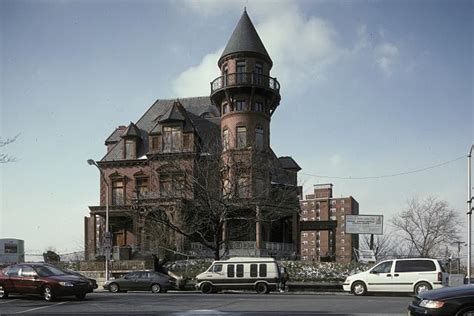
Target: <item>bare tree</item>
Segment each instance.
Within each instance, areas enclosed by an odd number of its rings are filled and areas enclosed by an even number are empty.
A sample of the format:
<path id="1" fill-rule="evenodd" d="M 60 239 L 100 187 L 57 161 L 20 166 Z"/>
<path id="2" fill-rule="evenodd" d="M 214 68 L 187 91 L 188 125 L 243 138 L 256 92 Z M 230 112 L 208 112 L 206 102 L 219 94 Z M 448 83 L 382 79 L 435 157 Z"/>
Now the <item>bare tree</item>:
<path id="1" fill-rule="evenodd" d="M 0 148 L 2 148 L 14 142 L 15 142 L 19 135 L 17 135 L 11 138 L 3 139 L 4 138 L 0 137 Z M 0 163 L 7 163 L 16 161 L 16 158 L 12 157 L 5 153 L 0 153 Z"/>
<path id="2" fill-rule="evenodd" d="M 450 207 L 446 201 L 440 200 L 433 197 L 429 197 L 421 200 L 415 198 L 408 200 L 406 210 L 393 218 L 392 223 L 399 231 L 402 239 L 406 242 L 406 245 L 412 254 L 423 257 L 430 257 L 439 254 L 443 246 L 447 245 L 457 239 L 458 227 L 459 223 L 457 213 Z"/>
<path id="3" fill-rule="evenodd" d="M 395 252 L 395 243 L 393 235 L 387 234 L 382 235 L 378 235 L 374 236 L 374 240 L 373 247 L 374 254 L 377 261 L 389 258 L 393 256 Z M 370 249 L 370 235 L 364 235 L 362 239 L 362 249 Z"/>
<path id="4" fill-rule="evenodd" d="M 214 142 L 206 145 L 207 149 L 196 154 L 179 155 L 170 162 L 169 158 L 163 161 L 148 161 L 154 189 L 160 186 L 159 190 L 150 190 L 134 201 L 139 203 L 137 207 L 146 226 L 147 233 L 152 235 L 157 243 L 174 247 L 184 240 L 176 240 L 184 237 L 188 241 L 198 243 L 213 252 L 215 259 L 219 259 L 227 240 L 251 240 L 246 238 L 251 236 L 255 237 L 256 222 L 270 226 L 283 218 L 290 218 L 298 212 L 297 188 L 290 180 L 277 183 L 274 179 L 285 179 L 285 171 L 275 168 L 276 158 L 272 152 L 264 152 L 251 148 L 243 150 L 228 151 L 227 155 L 221 156 L 220 140 L 214 140 Z M 175 238 L 170 238 L 169 232 L 174 232 Z"/>

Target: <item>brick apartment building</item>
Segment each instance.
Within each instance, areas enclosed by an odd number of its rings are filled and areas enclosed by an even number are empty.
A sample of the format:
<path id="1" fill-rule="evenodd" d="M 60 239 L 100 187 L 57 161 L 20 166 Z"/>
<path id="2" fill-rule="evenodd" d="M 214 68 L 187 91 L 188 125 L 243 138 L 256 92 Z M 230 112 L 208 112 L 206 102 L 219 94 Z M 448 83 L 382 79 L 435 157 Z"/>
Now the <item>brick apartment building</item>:
<path id="1" fill-rule="evenodd" d="M 224 203 L 231 201 L 241 214 L 254 214 L 254 221 L 239 234 L 232 233 L 242 226 L 237 216 L 226 220 L 218 232 L 225 243 L 221 254 L 234 255 L 272 255 L 278 257 L 296 256 L 299 243 L 297 181 L 298 164 L 290 157 L 277 157 L 270 147 L 270 120 L 280 102 L 279 82 L 269 74 L 273 63 L 245 10 L 217 63 L 222 75 L 211 82 L 210 96 L 157 101 L 134 123 L 116 128 L 105 141 L 107 152 L 103 158 L 96 162 L 101 172 L 100 183 L 100 204 L 89 208 L 89 215 L 85 219 L 85 250 L 87 260 L 91 260 L 102 253 L 107 197 L 109 201 L 109 228 L 113 235 L 112 242 L 117 254 L 124 248 L 131 249 L 130 258 L 152 254 L 162 240 L 166 240 L 166 246 L 183 253 L 201 255 L 207 251 L 190 236 L 185 238 L 173 231 L 165 230 L 161 240 L 155 239 L 161 228 L 156 226 L 150 227 L 152 215 L 168 216 L 170 222 L 184 230 L 190 225 L 191 212 L 197 212 L 204 207 L 204 202 L 197 202 L 200 194 L 212 192 L 214 198 Z M 206 162 L 220 162 L 205 176 L 199 174 Z M 220 180 L 212 182 L 214 187 L 204 187 L 212 174 L 219 174 Z M 281 192 L 285 192 L 285 200 L 277 202 Z"/>
<path id="2" fill-rule="evenodd" d="M 359 242 L 358 235 L 345 234 L 345 215 L 357 215 L 359 212 L 359 204 L 352 196 L 337 198 L 333 198 L 333 184 L 321 184 L 319 185 L 314 185 L 314 193 L 306 195 L 304 199 L 300 200 L 301 212 L 300 223 L 301 231 L 301 260 L 316 261 L 324 260 L 345 263 L 349 262 L 355 258 L 354 249 L 358 249 Z"/>

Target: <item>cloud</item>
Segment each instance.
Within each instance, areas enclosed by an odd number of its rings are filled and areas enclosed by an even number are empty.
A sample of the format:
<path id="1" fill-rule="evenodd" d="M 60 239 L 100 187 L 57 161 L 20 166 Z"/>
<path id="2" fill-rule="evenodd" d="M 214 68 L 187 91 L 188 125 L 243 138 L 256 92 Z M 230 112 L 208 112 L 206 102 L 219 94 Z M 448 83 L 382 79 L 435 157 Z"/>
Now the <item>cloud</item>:
<path id="1" fill-rule="evenodd" d="M 386 42 L 378 45 L 375 49 L 375 61 L 377 65 L 382 71 L 386 76 L 391 76 L 393 72 L 393 69 L 397 61 L 399 54 L 399 48 L 392 43 Z"/>
<path id="2" fill-rule="evenodd" d="M 271 73 L 272 76 L 276 76 L 285 91 L 301 92 L 305 89 L 310 89 L 318 80 L 324 80 L 327 67 L 341 57 L 342 49 L 337 43 L 338 34 L 327 21 L 316 17 L 306 18 L 299 10 L 295 3 L 287 1 L 272 4 L 271 13 L 266 2 L 251 2 L 249 6 L 249 13 L 251 8 L 251 17 L 260 36 L 271 58 L 276 61 Z M 208 77 L 209 81 L 218 76 L 218 69 L 216 64 L 222 50 L 218 50 L 205 56 L 198 65 L 190 68 L 181 73 L 173 83 L 174 91 L 179 95 L 204 95 L 209 93 L 209 83 L 201 79 Z M 215 14 L 222 5 L 221 1 L 210 1 L 200 2 L 185 0 L 181 3 L 201 14 Z M 231 2 L 224 2 L 228 4 L 242 6 L 241 1 Z"/>
<path id="3" fill-rule="evenodd" d="M 180 74 L 173 82 L 173 89 L 177 97 L 187 97 L 194 96 L 209 95 L 210 91 L 210 82 L 219 76 L 219 70 L 217 66 L 217 62 L 221 55 L 224 48 L 220 48 L 218 51 L 205 55 L 199 65 L 189 68 Z"/>

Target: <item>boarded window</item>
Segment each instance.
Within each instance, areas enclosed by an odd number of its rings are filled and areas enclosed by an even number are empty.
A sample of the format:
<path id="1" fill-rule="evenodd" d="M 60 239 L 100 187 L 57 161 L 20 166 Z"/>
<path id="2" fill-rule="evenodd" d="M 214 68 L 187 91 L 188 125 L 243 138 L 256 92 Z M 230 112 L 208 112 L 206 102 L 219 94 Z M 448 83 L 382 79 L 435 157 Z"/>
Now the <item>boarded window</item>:
<path id="1" fill-rule="evenodd" d="M 224 129 L 223 132 L 223 150 L 228 150 L 229 148 L 229 133 L 228 129 Z"/>
<path id="2" fill-rule="evenodd" d="M 134 141 L 130 140 L 126 140 L 125 143 L 125 159 L 135 159 L 136 154 L 134 149 L 135 149 Z"/>
<path id="3" fill-rule="evenodd" d="M 246 127 L 237 127 L 237 148 L 245 148 L 247 145 L 247 132 Z"/>
<path id="4" fill-rule="evenodd" d="M 192 134 L 183 134 L 183 150 L 186 151 L 191 151 L 193 150 L 192 141 Z"/>
<path id="5" fill-rule="evenodd" d="M 181 131 L 180 127 L 164 127 L 163 130 L 163 152 L 177 152 L 181 151 L 182 146 L 181 141 Z"/>
<path id="6" fill-rule="evenodd" d="M 121 180 L 116 180 L 118 181 L 113 181 L 112 186 L 112 205 L 123 205 L 124 203 L 124 182 Z"/>

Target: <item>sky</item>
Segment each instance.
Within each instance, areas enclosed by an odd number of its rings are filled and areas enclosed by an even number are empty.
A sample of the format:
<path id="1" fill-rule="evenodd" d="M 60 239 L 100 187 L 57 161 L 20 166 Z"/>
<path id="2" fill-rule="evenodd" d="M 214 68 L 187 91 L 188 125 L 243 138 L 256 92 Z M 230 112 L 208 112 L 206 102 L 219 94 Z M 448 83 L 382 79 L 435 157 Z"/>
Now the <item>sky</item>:
<path id="1" fill-rule="evenodd" d="M 308 195 L 315 184 L 333 183 L 335 197 L 352 196 L 359 202 L 361 214 L 382 214 L 388 232 L 391 217 L 404 210 L 408 199 L 432 196 L 445 200 L 460 215 L 460 240 L 466 241 L 467 181 L 467 155 L 474 139 L 473 78 L 474 11 L 472 1 L 383 1 L 307 1 L 240 1 L 62 0 L 0 0 L 0 97 L 1 137 L 5 139 L 20 134 L 16 141 L 0 150 L 16 158 L 16 162 L 0 165 L 0 238 L 24 238 L 27 254 L 38 254 L 50 248 L 62 253 L 84 250 L 83 218 L 88 215 L 88 206 L 97 205 L 99 197 L 99 172 L 85 162 L 88 158 L 100 160 L 106 152 L 104 141 L 117 126 L 136 122 L 155 100 L 210 95 L 210 82 L 219 75 L 217 61 L 245 7 L 274 63 L 271 75 L 280 81 L 282 100 L 271 121 L 271 146 L 277 155 L 293 157 L 301 167 L 298 181 Z"/>

